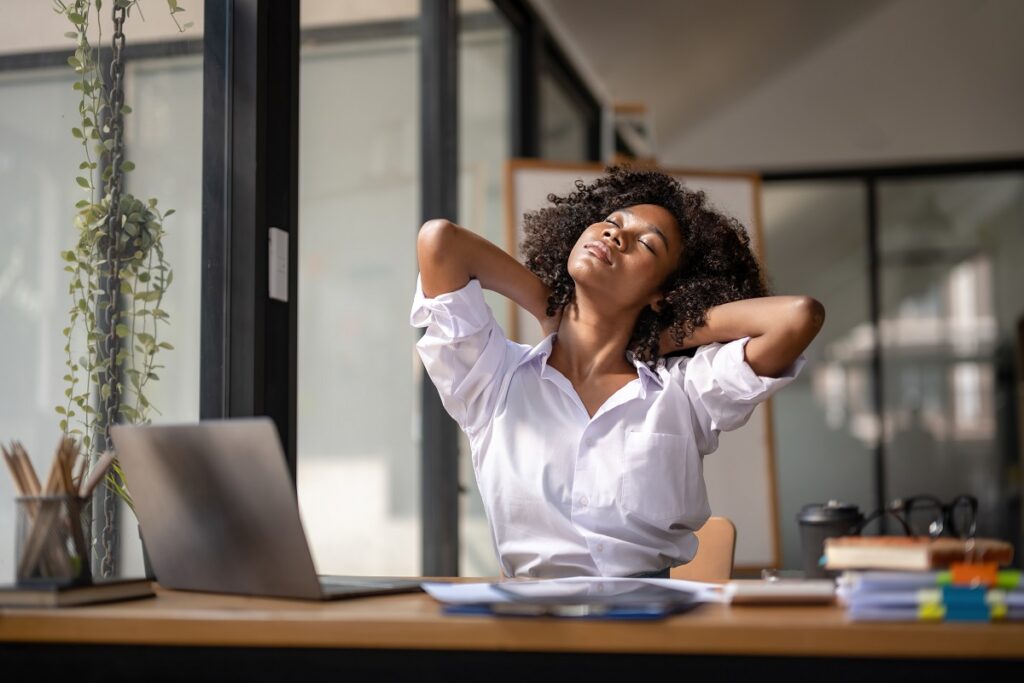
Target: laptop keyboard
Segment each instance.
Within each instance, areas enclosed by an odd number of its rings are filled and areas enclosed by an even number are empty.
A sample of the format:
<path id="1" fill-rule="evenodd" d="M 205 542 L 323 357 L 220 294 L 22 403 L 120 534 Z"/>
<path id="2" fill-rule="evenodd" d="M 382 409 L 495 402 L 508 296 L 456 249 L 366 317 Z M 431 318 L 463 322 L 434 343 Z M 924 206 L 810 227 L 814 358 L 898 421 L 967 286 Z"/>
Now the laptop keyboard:
<path id="1" fill-rule="evenodd" d="M 326 595 L 366 595 L 405 592 L 411 592 L 420 590 L 420 581 L 416 579 L 408 579 L 340 576 L 319 576 L 318 578 L 322 589 Z"/>

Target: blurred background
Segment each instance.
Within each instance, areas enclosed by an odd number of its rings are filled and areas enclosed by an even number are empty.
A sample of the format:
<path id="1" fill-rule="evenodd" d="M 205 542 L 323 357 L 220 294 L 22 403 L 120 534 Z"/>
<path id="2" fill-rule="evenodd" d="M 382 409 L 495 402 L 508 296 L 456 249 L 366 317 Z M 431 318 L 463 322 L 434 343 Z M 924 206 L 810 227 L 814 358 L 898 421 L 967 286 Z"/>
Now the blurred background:
<path id="1" fill-rule="evenodd" d="M 668 168 L 747 171 L 760 174 L 765 263 L 775 293 L 814 295 L 828 308 L 828 322 L 808 351 L 808 369 L 772 402 L 780 567 L 800 567 L 796 514 L 804 503 L 839 499 L 869 510 L 896 497 L 928 492 L 945 501 L 964 493 L 979 498 L 978 533 L 1021 543 L 1022 407 L 1024 403 L 1024 50 L 1024 3 L 1014 0 L 540 0 L 528 2 L 458 0 L 456 41 L 457 221 L 502 245 L 505 239 L 504 170 L 506 159 L 526 156 L 573 164 L 636 157 Z M 415 232 L 421 221 L 424 14 L 432 0 L 304 1 L 300 2 L 297 479 L 300 508 L 320 572 L 339 574 L 420 574 L 423 566 L 421 448 L 420 366 L 408 317 L 416 279 Z M 0 6 L 0 235 L 0 440 L 21 439 L 41 470 L 47 466 L 60 431 L 54 408 L 64 387 L 63 329 L 71 302 L 59 251 L 72 248 L 80 148 L 69 132 L 78 116 L 66 21 L 39 0 L 5 0 Z M 126 148 L 138 167 L 128 178 L 129 190 L 177 210 L 167 223 L 167 257 L 176 275 L 164 307 L 172 317 L 165 338 L 176 346 L 150 396 L 163 423 L 199 419 L 202 240 L 204 2 L 181 0 L 192 27 L 180 33 L 161 2 L 144 2 L 128 27 Z M 458 573 L 495 576 L 498 566 L 463 441 L 460 471 Z M 0 583 L 13 579 L 13 489 L 7 477 L 0 479 Z M 122 515 L 121 573 L 138 573 L 142 561 L 133 517 Z M 500 321 L 505 303 L 487 293 Z"/>

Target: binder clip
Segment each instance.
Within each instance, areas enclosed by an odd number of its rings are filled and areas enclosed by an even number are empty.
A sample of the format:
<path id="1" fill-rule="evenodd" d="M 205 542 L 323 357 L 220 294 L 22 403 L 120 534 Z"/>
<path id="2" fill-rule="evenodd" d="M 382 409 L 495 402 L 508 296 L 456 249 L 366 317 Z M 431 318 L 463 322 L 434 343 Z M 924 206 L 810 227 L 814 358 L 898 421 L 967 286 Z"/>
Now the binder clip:
<path id="1" fill-rule="evenodd" d="M 992 587 L 996 585 L 999 573 L 997 563 L 991 562 L 984 563 L 952 563 L 950 568 L 951 582 L 954 586 L 966 586 L 975 587 L 979 586 Z"/>

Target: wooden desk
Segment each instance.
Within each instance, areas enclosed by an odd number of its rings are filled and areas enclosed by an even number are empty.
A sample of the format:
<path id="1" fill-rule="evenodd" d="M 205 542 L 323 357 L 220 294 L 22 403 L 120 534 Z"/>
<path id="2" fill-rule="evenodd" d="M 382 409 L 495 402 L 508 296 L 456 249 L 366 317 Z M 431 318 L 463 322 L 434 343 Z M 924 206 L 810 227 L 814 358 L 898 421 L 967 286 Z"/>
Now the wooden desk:
<path id="1" fill-rule="evenodd" d="M 128 675 L 144 671 L 150 681 L 159 670 L 193 678 L 211 674 L 210 664 L 229 665 L 241 678 L 274 677 L 272 661 L 279 663 L 281 674 L 295 673 L 298 666 L 310 680 L 344 667 L 372 674 L 412 672 L 418 677 L 458 675 L 462 681 L 468 670 L 480 666 L 490 680 L 543 667 L 552 674 L 564 667 L 575 674 L 589 668 L 599 680 L 623 667 L 626 674 L 695 667 L 722 674 L 765 676 L 765 667 L 783 667 L 793 675 L 827 672 L 830 683 L 846 672 L 855 681 L 885 665 L 885 671 L 920 675 L 922 667 L 930 669 L 929 679 L 969 680 L 982 670 L 1014 669 L 1018 675 L 1024 659 L 1024 623 L 850 624 L 839 607 L 734 607 L 706 604 L 689 613 L 658 622 L 614 622 L 547 619 L 444 616 L 435 602 L 423 593 L 321 603 L 165 591 L 158 588 L 157 599 L 60 610 L 0 609 L 0 661 L 43 668 L 76 659 L 89 671 L 109 672 L 112 661 L 125 666 Z"/>

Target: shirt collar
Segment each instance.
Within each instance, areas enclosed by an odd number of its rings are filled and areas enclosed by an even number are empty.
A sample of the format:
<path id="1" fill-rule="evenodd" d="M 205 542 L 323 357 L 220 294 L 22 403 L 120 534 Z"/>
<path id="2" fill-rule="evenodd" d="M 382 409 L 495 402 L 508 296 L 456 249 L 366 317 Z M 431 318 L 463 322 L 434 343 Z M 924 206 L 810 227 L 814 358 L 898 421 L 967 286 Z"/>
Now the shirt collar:
<path id="1" fill-rule="evenodd" d="M 665 358 L 658 358 L 654 365 L 650 366 L 634 357 L 632 353 L 627 350 L 626 357 L 636 368 L 643 387 L 642 394 L 646 395 L 646 390 L 650 387 L 652 382 L 659 388 L 663 388 L 664 382 L 660 372 L 665 366 Z M 552 333 L 530 349 L 519 364 L 526 364 L 536 358 L 540 359 L 542 376 L 552 351 L 553 341 L 556 333 Z"/>

